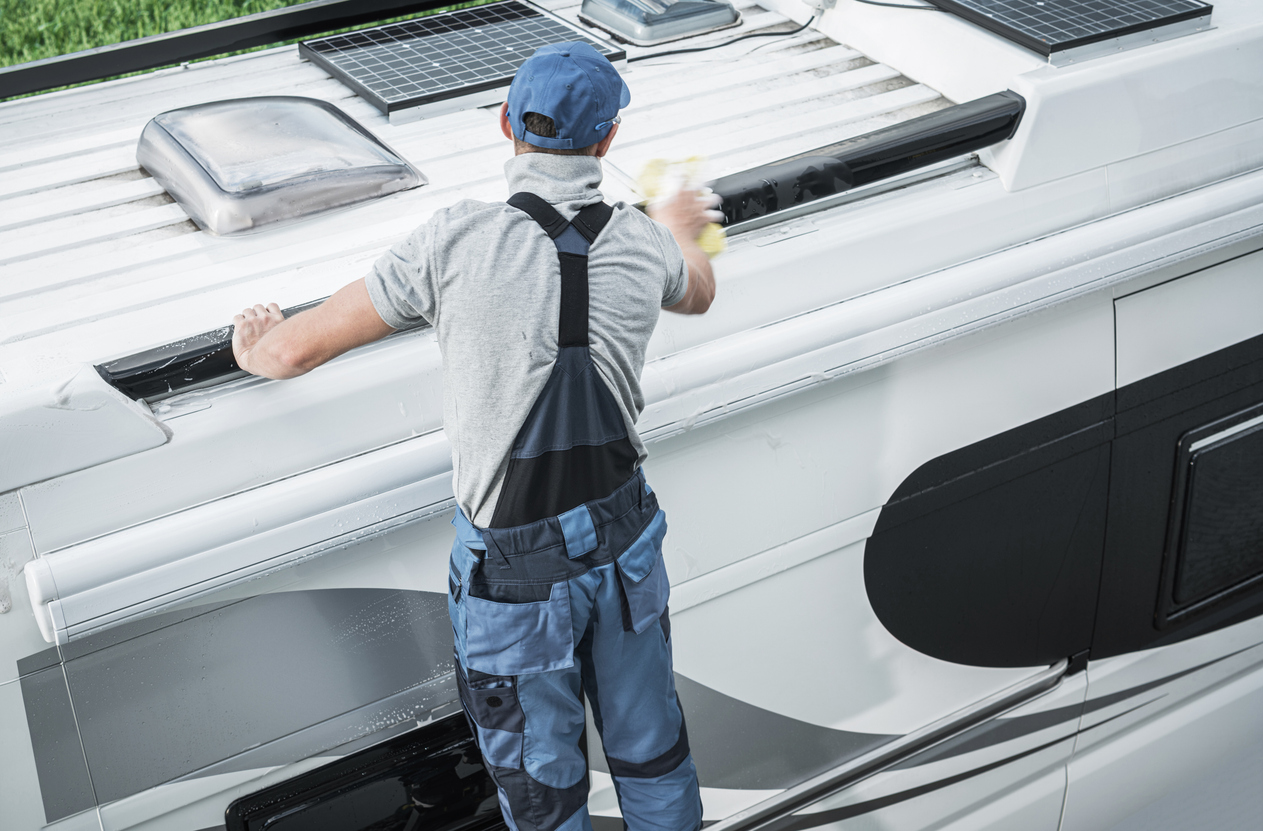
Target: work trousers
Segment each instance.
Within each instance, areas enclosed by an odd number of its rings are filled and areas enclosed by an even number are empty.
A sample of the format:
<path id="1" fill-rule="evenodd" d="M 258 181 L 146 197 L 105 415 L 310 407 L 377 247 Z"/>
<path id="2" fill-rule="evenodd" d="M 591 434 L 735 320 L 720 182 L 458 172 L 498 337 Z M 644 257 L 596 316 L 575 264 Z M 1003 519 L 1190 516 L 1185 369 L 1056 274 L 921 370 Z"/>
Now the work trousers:
<path id="1" fill-rule="evenodd" d="M 505 539 L 490 542 L 491 552 L 474 547 L 485 542 L 462 515 L 457 517 L 458 536 L 452 551 L 449 609 L 454 631 L 460 695 L 488 769 L 497 787 L 504 819 L 513 831 L 592 831 L 586 802 L 589 788 L 588 763 L 580 743 L 586 723 L 583 695 L 591 704 L 625 823 L 630 831 L 697 831 L 701 826 L 700 794 L 672 669 L 669 614 L 666 609 L 667 583 L 660 553 L 666 519 L 653 500 L 645 514 L 653 518 L 638 528 L 634 510 L 600 527 L 600 544 L 588 513 L 546 521 L 530 538 L 535 551 L 515 553 Z M 547 582 L 558 570 L 569 579 Z M 648 491 L 640 475 L 631 484 Z M 624 492 L 623 503 L 636 496 Z M 550 537 L 561 546 L 546 546 Z"/>

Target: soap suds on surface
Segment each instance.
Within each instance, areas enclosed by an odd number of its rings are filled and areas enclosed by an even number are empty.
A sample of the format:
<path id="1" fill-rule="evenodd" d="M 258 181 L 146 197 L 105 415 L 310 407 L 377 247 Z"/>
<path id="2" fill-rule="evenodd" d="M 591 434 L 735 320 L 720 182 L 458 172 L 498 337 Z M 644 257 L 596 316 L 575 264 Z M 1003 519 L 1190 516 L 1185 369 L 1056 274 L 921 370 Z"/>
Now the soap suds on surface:
<path id="1" fill-rule="evenodd" d="M 11 587 L 14 581 L 21 578 L 21 573 L 23 564 L 16 561 L 10 554 L 3 551 L 4 537 L 0 537 L 0 615 L 12 610 L 12 591 Z"/>
<path id="2" fill-rule="evenodd" d="M 53 409 L 90 412 L 101 409 L 105 404 L 105 400 L 98 400 L 92 404 L 72 401 L 73 392 L 72 388 L 79 376 L 77 374 L 54 387 L 50 391 L 50 400 L 44 406 Z"/>

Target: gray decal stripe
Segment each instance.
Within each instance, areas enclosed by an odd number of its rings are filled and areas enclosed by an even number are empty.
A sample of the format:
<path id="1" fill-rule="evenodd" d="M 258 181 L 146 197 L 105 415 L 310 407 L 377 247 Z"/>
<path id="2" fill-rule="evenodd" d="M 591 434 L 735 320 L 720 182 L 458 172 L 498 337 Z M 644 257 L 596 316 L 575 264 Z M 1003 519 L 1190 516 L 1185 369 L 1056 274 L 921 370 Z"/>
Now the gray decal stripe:
<path id="1" fill-rule="evenodd" d="M 63 668 L 58 665 L 21 676 L 19 684 L 25 709 L 46 821 L 50 823 L 93 807 L 97 804 L 77 726 Z"/>
<path id="2" fill-rule="evenodd" d="M 1134 697 L 1247 651 L 1251 646 L 1196 666 L 1135 687 L 1087 701 L 1085 705 L 1071 705 L 1042 712 L 1008 718 L 1001 718 L 983 725 L 975 730 L 952 739 L 896 765 L 891 769 L 908 769 L 932 762 L 953 757 L 1017 739 L 1078 718 Z"/>
<path id="3" fill-rule="evenodd" d="M 27 675 L 56 666 L 62 661 L 58 649 L 55 646 L 29 656 L 19 659 L 16 663 L 19 677 Z"/>
<path id="4" fill-rule="evenodd" d="M 1165 693 L 1153 699 L 1148 700 L 1115 715 L 1105 719 L 1100 722 L 1078 730 L 1075 734 L 1076 736 L 1081 735 L 1106 724 L 1143 708 L 1165 697 Z"/>
<path id="5" fill-rule="evenodd" d="M 460 712 L 454 675 L 450 674 L 415 686 L 399 693 L 256 747 L 181 777 L 175 781 L 185 781 L 224 773 L 272 768 L 315 756 L 345 756 L 365 747 L 379 743 L 401 733 L 416 729 L 417 725 Z"/>
<path id="6" fill-rule="evenodd" d="M 421 706 L 443 696 L 451 670 L 452 640 L 443 593 L 365 589 L 332 589 L 273 593 L 150 618 L 140 629 L 85 638 L 63 666 L 78 717 L 81 737 L 69 732 L 77 749 L 80 738 L 97 799 L 101 805 L 175 779 L 234 769 L 234 764 L 285 763 L 390 727 L 395 722 L 424 717 Z M 74 731 L 74 720 L 52 695 L 23 695 L 30 723 L 48 724 L 57 714 L 67 730 Z M 80 805 L 82 791 L 92 792 L 70 784 L 88 778 L 57 775 L 40 769 L 41 790 L 58 800 Z M 59 749 L 57 737 L 47 730 L 31 730 L 35 757 L 52 759 Z M 63 672 L 62 666 L 23 677 L 24 686 L 44 673 Z"/>
<path id="7" fill-rule="evenodd" d="M 1006 765 L 1070 740 L 1073 736 L 1065 736 L 998 761 L 945 779 L 869 801 L 806 815 L 792 815 L 761 827 L 761 831 L 798 831 L 838 822 L 887 807 L 958 783 Z"/>
<path id="8" fill-rule="evenodd" d="M 1129 689 L 1088 701 L 1085 710 L 1085 715 L 1105 708 L 1128 698 L 1133 697 L 1231 658 L 1257 647 L 1255 644 L 1193 667 Z"/>
<path id="9" fill-rule="evenodd" d="M 836 730 L 800 720 L 764 709 L 724 694 L 677 673 L 676 678 L 677 691 L 687 713 L 690 744 L 701 784 L 707 787 L 738 789 L 783 789 L 799 783 L 899 737 Z"/>
<path id="10" fill-rule="evenodd" d="M 950 786 L 1022 759 L 1080 735 L 1149 705 L 1159 699 L 1151 699 L 1092 726 L 990 764 L 915 788 L 853 805 L 807 815 L 794 815 L 761 827 L 759 831 L 797 831 L 840 821 L 871 812 Z"/>

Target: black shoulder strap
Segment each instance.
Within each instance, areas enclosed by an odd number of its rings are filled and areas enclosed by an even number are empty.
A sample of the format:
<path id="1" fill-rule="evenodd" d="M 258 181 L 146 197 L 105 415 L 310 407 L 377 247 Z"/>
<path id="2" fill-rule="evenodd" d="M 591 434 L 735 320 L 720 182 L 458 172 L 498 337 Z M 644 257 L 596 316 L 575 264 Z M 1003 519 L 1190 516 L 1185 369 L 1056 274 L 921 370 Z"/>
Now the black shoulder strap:
<path id="1" fill-rule="evenodd" d="M 579 211 L 572 224 L 584 237 L 590 245 L 595 240 L 612 216 L 613 208 L 602 201 L 585 207 Z"/>
<path id="2" fill-rule="evenodd" d="M 573 228 L 590 245 L 598 236 L 612 216 L 613 209 L 602 202 L 586 206 L 578 212 L 573 222 L 569 223 L 548 203 L 537 195 L 520 191 L 509 198 L 508 204 L 530 215 L 545 231 L 557 245 L 561 274 L 561 292 L 558 335 L 560 347 L 588 346 L 589 290 L 586 245 L 583 254 L 562 250 L 565 246 L 559 238 L 569 228 Z"/>
<path id="3" fill-rule="evenodd" d="M 511 196 L 506 202 L 511 206 L 528 214 L 539 224 L 552 239 L 556 239 L 566 228 L 569 224 L 550 204 L 537 195 L 527 192 L 519 192 Z"/>

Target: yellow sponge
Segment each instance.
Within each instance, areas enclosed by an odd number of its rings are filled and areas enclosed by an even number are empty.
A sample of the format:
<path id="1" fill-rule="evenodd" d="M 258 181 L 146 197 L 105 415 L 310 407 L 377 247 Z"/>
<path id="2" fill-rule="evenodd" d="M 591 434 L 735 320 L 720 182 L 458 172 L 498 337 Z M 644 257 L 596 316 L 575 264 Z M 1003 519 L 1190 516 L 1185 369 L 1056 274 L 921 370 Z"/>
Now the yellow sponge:
<path id="1" fill-rule="evenodd" d="M 705 190 L 701 184 L 705 165 L 705 157 L 693 156 L 682 160 L 652 159 L 646 164 L 637 181 L 640 192 L 647 200 L 666 199 L 683 190 Z M 697 240 L 700 247 L 710 258 L 723 252 L 726 247 L 726 238 L 723 227 L 716 223 L 708 223 L 702 230 Z"/>

